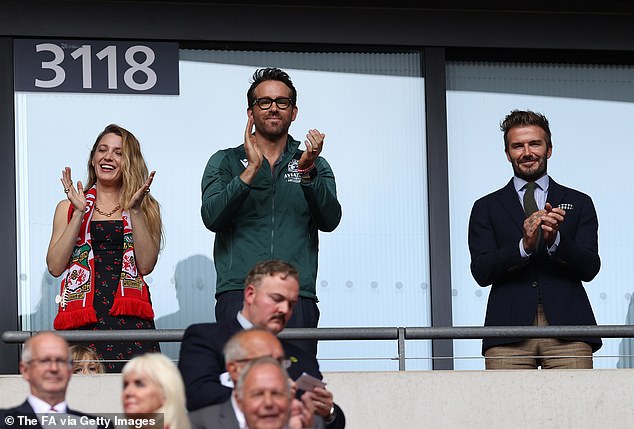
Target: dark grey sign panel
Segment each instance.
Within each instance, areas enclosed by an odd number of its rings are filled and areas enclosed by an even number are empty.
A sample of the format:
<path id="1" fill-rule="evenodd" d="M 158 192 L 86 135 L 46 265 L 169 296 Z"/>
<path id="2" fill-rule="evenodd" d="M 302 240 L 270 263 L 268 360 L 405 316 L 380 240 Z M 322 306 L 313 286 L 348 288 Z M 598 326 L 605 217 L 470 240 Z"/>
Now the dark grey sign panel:
<path id="1" fill-rule="evenodd" d="M 77 92 L 98 93 L 150 94 L 179 95 L 178 42 L 113 41 L 79 40 L 52 40 L 16 39 L 14 43 L 15 91 Z"/>

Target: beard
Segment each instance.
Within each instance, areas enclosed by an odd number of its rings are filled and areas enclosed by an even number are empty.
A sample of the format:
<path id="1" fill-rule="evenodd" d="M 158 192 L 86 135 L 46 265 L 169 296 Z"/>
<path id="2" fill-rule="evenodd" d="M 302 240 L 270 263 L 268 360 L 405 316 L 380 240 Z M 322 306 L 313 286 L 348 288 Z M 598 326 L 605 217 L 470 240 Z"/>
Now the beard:
<path id="1" fill-rule="evenodd" d="M 547 160 L 546 156 L 542 157 L 531 156 L 517 159 L 512 163 L 514 174 L 518 177 L 529 182 L 535 181 L 546 174 L 547 168 Z M 530 169 L 526 169 L 521 167 L 521 163 L 522 163 L 527 161 L 536 161 L 538 164 Z"/>
<path id="2" fill-rule="evenodd" d="M 272 113 L 262 117 L 256 117 L 254 114 L 254 123 L 256 131 L 268 140 L 274 141 L 286 136 L 290 127 L 291 121 L 286 119 L 278 113 Z M 266 120 L 270 118 L 275 118 L 280 120 L 277 124 L 272 124 Z"/>

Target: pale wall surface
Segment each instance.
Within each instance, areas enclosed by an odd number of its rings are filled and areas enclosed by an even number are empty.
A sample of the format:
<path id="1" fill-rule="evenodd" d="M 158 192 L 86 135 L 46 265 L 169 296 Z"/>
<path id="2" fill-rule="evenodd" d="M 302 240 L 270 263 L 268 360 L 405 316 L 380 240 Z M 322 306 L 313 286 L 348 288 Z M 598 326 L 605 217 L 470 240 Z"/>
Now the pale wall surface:
<path id="1" fill-rule="evenodd" d="M 326 373 L 325 378 L 337 401 L 346 412 L 348 429 L 399 428 L 469 428 L 562 429 L 605 428 L 616 429 L 632 427 L 634 420 L 634 370 L 624 369 L 604 370 L 512 371 L 487 372 L 483 371 L 422 371 L 367 373 Z M 120 412 L 120 375 L 74 376 L 69 389 L 68 402 L 73 407 L 89 413 Z M 18 376 L 0 376 L 0 407 L 13 406 L 23 401 L 27 391 L 27 384 Z"/>

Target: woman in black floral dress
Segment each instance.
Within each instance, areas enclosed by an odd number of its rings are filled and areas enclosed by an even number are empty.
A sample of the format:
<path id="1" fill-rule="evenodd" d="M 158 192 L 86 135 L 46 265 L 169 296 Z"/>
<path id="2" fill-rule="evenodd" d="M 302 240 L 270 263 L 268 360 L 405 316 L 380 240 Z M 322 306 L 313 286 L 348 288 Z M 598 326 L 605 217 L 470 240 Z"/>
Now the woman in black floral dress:
<path id="1" fill-rule="evenodd" d="M 88 163 L 89 176 L 85 189 L 80 181 L 74 188 L 69 167 L 63 169 L 61 181 L 68 198 L 59 202 L 55 213 L 52 236 L 47 256 L 47 265 L 52 275 L 62 277 L 61 291 L 57 299 L 59 306 L 54 325 L 55 329 L 119 330 L 128 329 L 154 329 L 154 316 L 148 286 L 143 277 L 152 271 L 158 258 L 162 235 L 159 204 L 149 193 L 155 172 L 149 174 L 141 153 L 138 140 L 128 131 L 116 125 L 109 125 L 98 137 L 92 149 Z M 87 342 L 86 344 L 97 352 L 109 372 L 119 372 L 126 361 L 139 354 L 161 351 L 157 342 L 125 341 Z"/>

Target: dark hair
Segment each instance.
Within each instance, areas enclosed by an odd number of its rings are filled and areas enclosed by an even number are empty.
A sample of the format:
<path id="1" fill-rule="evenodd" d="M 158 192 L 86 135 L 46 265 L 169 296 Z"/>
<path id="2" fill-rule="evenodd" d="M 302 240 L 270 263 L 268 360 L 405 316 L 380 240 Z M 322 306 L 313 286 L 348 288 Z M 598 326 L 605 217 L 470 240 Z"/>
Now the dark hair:
<path id="1" fill-rule="evenodd" d="M 274 260 L 269 260 L 259 263 L 252 268 L 245 279 L 245 287 L 251 284 L 257 287 L 261 284 L 263 279 L 267 276 L 274 276 L 279 274 L 284 279 L 290 276 L 296 280 L 299 284 L 299 276 L 298 272 L 293 265 L 290 264 L 281 260 L 272 259 Z"/>
<path id="2" fill-rule="evenodd" d="M 297 92 L 288 74 L 279 68 L 262 68 L 255 71 L 252 77 L 251 85 L 247 93 L 248 109 L 252 106 L 255 101 L 255 88 L 261 83 L 268 80 L 273 80 L 283 82 L 291 91 L 291 100 L 293 105 L 296 105 L 297 97 Z"/>
<path id="3" fill-rule="evenodd" d="M 505 151 L 507 151 L 508 153 L 509 145 L 507 138 L 509 130 L 515 127 L 537 126 L 543 129 L 546 134 L 546 141 L 547 147 L 552 148 L 551 133 L 548 120 L 543 114 L 530 111 L 513 110 L 500 124 L 500 129 L 504 134 Z"/>

